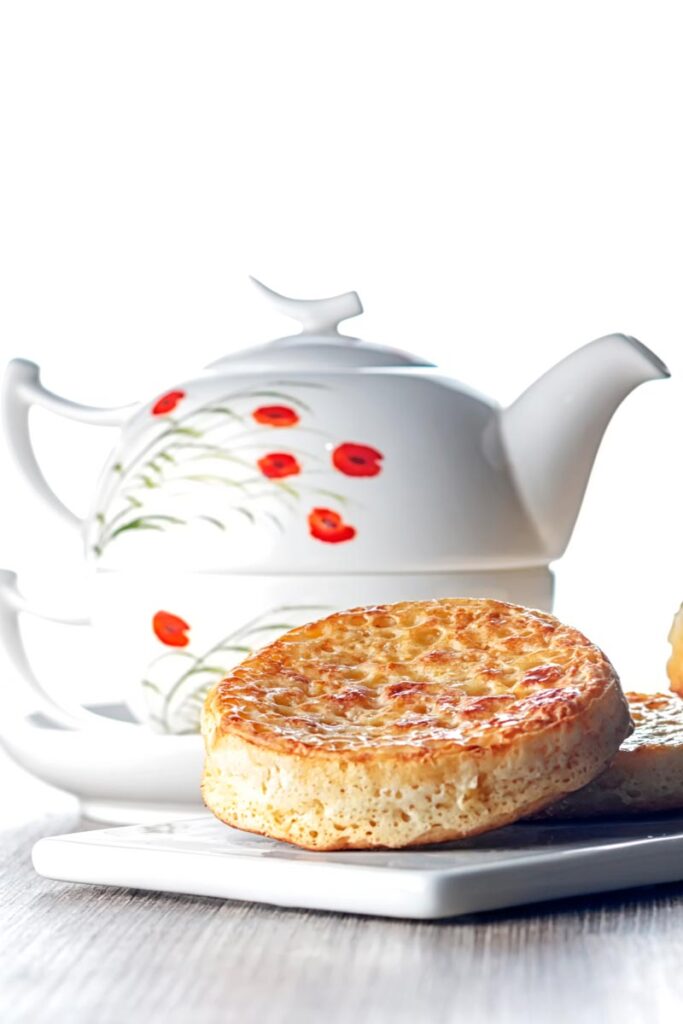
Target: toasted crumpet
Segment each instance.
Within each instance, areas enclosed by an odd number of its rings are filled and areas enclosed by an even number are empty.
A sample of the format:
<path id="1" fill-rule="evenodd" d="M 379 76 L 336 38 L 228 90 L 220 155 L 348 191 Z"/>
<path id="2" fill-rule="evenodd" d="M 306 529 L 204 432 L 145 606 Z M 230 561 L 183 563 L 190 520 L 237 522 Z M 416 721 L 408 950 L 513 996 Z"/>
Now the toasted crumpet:
<path id="1" fill-rule="evenodd" d="M 582 789 L 573 793 L 543 811 L 538 817 L 558 819 L 644 814 L 683 808 L 683 699 L 668 693 L 644 694 L 630 692 L 626 694 L 635 728 L 631 736 L 625 740 L 612 762 L 603 773 Z"/>
<path id="2" fill-rule="evenodd" d="M 673 651 L 667 664 L 667 670 L 672 690 L 683 697 L 683 606 L 682 604 L 674 618 L 668 638 Z"/>
<path id="3" fill-rule="evenodd" d="M 547 614 L 492 600 L 448 599 L 353 609 L 293 630 L 242 663 L 206 697 L 202 723 L 206 752 L 202 789 L 206 805 L 226 823 L 316 850 L 407 846 L 461 838 L 501 826 L 533 812 L 583 785 L 602 771 L 631 729 L 627 705 L 611 663 L 580 633 Z"/>

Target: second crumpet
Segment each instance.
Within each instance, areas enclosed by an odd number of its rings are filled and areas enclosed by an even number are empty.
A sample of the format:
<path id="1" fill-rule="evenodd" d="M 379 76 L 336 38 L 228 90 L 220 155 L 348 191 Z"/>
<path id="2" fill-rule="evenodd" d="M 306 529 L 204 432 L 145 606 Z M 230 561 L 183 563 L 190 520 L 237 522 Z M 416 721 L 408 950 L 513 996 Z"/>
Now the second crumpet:
<path id="1" fill-rule="evenodd" d="M 571 794 L 542 813 L 543 817 L 572 819 L 644 814 L 683 809 L 683 700 L 676 695 L 664 693 L 648 694 L 628 692 L 626 696 L 635 725 L 634 733 L 627 738 L 607 770 L 581 790 Z"/>

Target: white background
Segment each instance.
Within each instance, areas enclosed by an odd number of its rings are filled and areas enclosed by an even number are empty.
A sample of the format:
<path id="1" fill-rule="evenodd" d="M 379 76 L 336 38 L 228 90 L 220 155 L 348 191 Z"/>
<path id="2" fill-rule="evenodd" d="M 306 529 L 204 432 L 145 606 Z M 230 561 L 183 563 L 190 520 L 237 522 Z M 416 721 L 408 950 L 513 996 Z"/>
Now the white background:
<path id="1" fill-rule="evenodd" d="M 288 325 L 261 303 L 245 278 L 251 272 L 284 293 L 310 298 L 357 288 L 368 312 L 352 325 L 363 337 L 427 354 L 468 383 L 506 403 L 555 360 L 593 338 L 619 329 L 639 337 L 670 364 L 674 379 L 637 390 L 618 411 L 605 438 L 572 543 L 559 569 L 557 612 L 587 630 L 611 655 L 628 687 L 665 687 L 666 632 L 683 592 L 681 517 L 683 274 L 683 30 L 678 3 L 593 0 L 562 4 L 542 2 L 249 2 L 20 2 L 0 3 L 0 358 L 22 355 L 42 364 L 44 384 L 83 403 L 118 404 L 148 397 L 229 351 L 288 332 Z M 82 579 L 79 542 L 32 499 L 4 448 L 0 448 L 0 566 L 17 569 L 31 595 L 67 595 Z M 61 495 L 83 513 L 112 434 L 36 414 L 36 444 Z M 96 693 L 97 647 L 52 631 L 44 643 L 55 670 Z"/>

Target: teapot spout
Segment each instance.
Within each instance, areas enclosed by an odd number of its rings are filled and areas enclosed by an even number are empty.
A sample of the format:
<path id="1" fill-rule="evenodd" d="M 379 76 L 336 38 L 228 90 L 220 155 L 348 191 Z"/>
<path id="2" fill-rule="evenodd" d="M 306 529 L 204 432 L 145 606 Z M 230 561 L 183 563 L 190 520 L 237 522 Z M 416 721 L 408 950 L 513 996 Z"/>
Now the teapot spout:
<path id="1" fill-rule="evenodd" d="M 612 334 L 589 343 L 554 366 L 519 397 L 502 415 L 502 441 L 521 499 L 543 543 L 545 556 L 551 561 L 562 554 L 570 538 L 602 436 L 615 410 L 629 393 L 641 383 L 671 376 L 666 365 L 640 341 L 622 334 Z"/>

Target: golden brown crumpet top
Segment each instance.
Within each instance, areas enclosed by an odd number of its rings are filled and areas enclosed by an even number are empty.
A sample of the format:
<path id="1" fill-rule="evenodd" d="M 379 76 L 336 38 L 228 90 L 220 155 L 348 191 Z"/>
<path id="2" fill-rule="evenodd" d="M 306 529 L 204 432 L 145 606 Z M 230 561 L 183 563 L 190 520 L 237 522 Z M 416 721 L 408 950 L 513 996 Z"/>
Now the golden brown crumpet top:
<path id="1" fill-rule="evenodd" d="M 618 758 L 625 754 L 637 754 L 644 750 L 683 749 L 683 700 L 668 693 L 644 693 L 628 692 L 626 695 L 634 724 L 634 731 L 621 745 Z"/>
<path id="2" fill-rule="evenodd" d="M 556 818 L 574 818 L 647 813 L 683 808 L 683 700 L 676 695 L 664 693 L 648 694 L 630 692 L 626 694 L 635 728 L 634 732 L 624 742 L 608 768 L 588 785 L 548 808 L 540 816 Z"/>
<path id="3" fill-rule="evenodd" d="M 548 614 L 492 600 L 445 599 L 350 610 L 293 630 L 243 663 L 212 691 L 206 705 L 213 719 L 212 742 L 223 732 L 240 736 L 249 742 L 300 754 L 342 753 L 354 759 L 381 757 L 385 752 L 419 759 L 444 748 L 471 748 L 509 743 L 521 734 L 540 730 L 579 713 L 591 699 L 617 680 L 610 662 L 583 635 Z"/>

